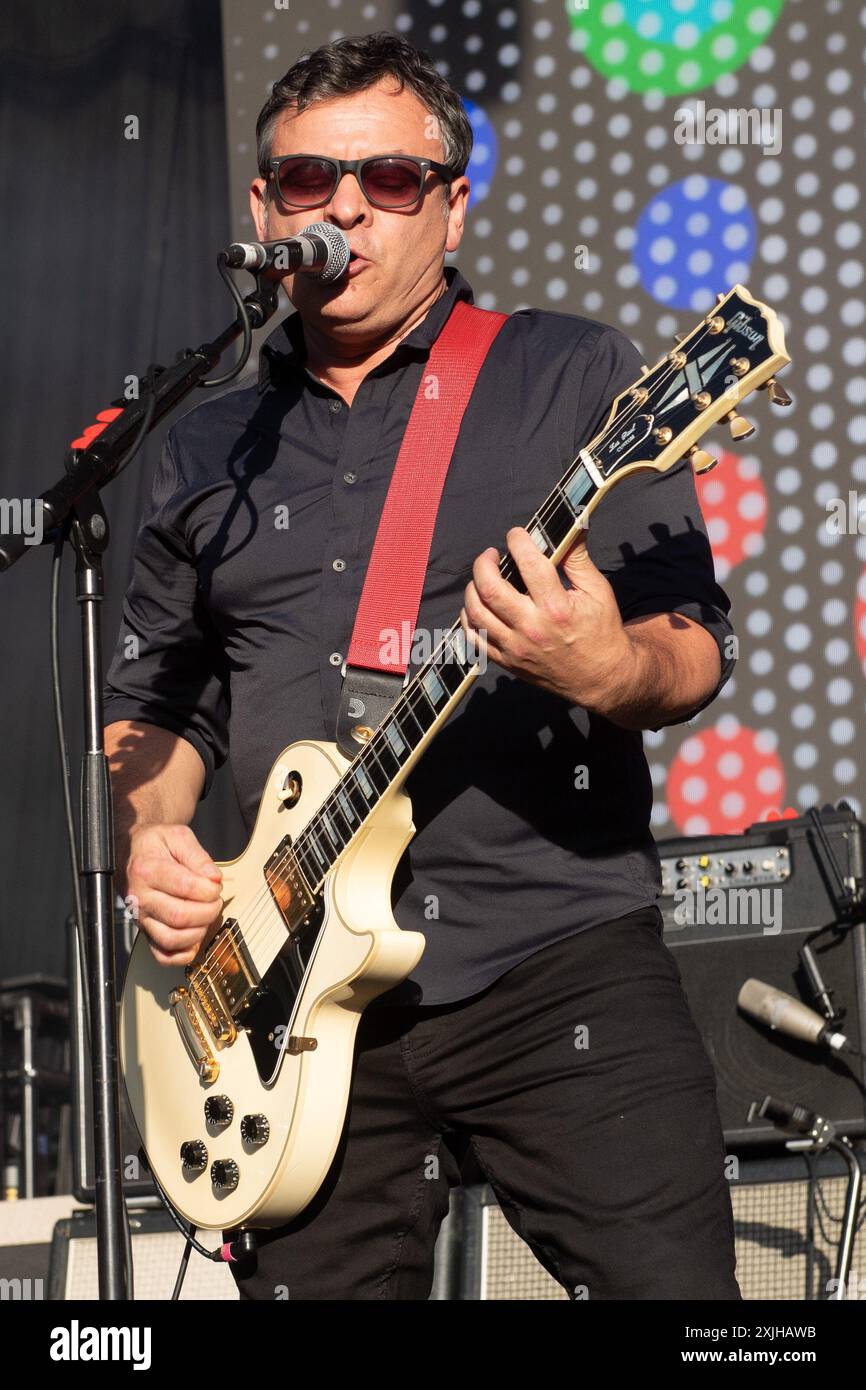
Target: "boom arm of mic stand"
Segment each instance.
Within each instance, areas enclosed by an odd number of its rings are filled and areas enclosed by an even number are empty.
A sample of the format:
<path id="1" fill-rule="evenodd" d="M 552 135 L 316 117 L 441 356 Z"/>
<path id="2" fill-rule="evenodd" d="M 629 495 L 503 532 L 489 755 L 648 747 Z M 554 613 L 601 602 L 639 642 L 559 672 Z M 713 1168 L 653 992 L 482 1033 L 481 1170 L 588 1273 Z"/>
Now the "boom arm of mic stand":
<path id="1" fill-rule="evenodd" d="M 135 440 L 151 402 L 149 394 L 144 394 L 138 400 L 129 402 L 117 419 L 110 424 L 87 449 L 72 458 L 64 477 L 40 495 L 43 539 L 60 526 L 85 496 L 110 481 L 127 451 Z M 218 337 L 195 350 L 183 349 L 173 367 L 156 369 L 152 388 L 153 410 L 148 432 L 179 403 L 195 390 L 219 360 L 225 350 L 242 332 L 241 321 L 237 318 Z M 244 297 L 252 328 L 257 329 L 269 320 L 277 309 L 278 291 L 275 283 L 257 276 L 257 289 Z M 8 569 L 28 550 L 35 549 L 23 535 L 0 536 L 0 571 Z M 101 540 L 101 535 L 88 533 L 88 540 Z"/>

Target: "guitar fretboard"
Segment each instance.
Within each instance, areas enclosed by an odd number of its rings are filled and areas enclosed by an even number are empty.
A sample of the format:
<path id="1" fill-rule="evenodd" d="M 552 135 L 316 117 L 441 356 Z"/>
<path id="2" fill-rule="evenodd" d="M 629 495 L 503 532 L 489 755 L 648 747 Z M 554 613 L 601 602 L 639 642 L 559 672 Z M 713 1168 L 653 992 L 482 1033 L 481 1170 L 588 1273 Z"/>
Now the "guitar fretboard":
<path id="1" fill-rule="evenodd" d="M 331 869 L 383 796 L 404 771 L 413 754 L 456 696 L 463 694 L 473 680 L 478 664 L 458 618 L 434 653 L 412 677 L 382 723 L 293 844 L 292 853 L 312 893 L 318 892 Z M 577 530 L 583 510 L 597 489 L 581 462 L 574 462 L 526 527 L 540 551 L 550 557 Z M 526 588 L 508 551 L 499 563 L 500 573 L 522 591 Z"/>

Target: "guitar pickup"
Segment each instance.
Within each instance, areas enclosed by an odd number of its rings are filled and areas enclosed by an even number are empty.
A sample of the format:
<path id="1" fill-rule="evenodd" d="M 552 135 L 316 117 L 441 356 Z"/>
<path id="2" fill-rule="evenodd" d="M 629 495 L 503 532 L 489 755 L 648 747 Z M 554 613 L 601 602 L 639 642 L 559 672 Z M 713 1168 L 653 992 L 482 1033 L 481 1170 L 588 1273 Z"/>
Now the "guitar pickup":
<path id="1" fill-rule="evenodd" d="M 272 897 L 289 931 L 293 933 L 304 925 L 304 920 L 314 906 L 315 900 L 300 870 L 295 857 L 291 850 L 291 838 L 286 835 L 264 865 L 264 876 Z"/>

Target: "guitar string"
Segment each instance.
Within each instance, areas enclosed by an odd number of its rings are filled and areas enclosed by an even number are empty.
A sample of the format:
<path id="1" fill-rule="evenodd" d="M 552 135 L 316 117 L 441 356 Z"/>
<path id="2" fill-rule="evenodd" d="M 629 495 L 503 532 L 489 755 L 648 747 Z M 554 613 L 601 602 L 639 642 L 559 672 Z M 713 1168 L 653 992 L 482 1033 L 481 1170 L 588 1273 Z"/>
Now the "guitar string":
<path id="1" fill-rule="evenodd" d="M 280 871 L 294 859 L 299 869 L 303 870 L 307 867 L 302 864 L 293 844 L 272 869 L 270 879 L 265 869 L 266 888 L 260 889 L 241 914 L 246 919 L 243 935 L 248 949 L 252 950 L 254 942 L 258 947 L 272 930 L 277 940 L 282 940 L 286 929 L 284 922 L 273 919 L 268 909 L 275 905 L 272 889 L 275 884 L 283 881 Z M 453 650 L 452 638 L 462 627 L 458 618 L 435 651 L 418 671 L 404 694 L 400 696 L 388 713 L 389 719 L 404 708 L 410 713 L 424 702 L 434 710 L 434 724 L 438 714 L 425 692 L 414 704 L 410 694 L 413 686 L 420 686 L 423 679 L 435 664 L 440 653 L 448 646 Z M 342 775 L 338 784 L 331 791 L 307 822 L 306 829 L 311 825 L 314 817 L 320 817 L 338 804 L 337 798 L 353 767 L 371 751 L 374 759 L 390 785 L 395 778 L 388 774 L 376 751 L 377 740 L 382 751 L 387 744 L 387 737 L 380 728 L 371 740 L 359 753 Z M 191 982 L 208 984 L 232 953 L 230 944 L 221 944 L 211 961 L 206 957 L 190 978 Z M 640 413 L 647 401 L 633 396 L 625 409 L 606 425 L 597 443 L 597 453 L 601 450 L 610 431 L 618 431 L 636 415 Z M 544 530 L 544 524 L 563 503 L 570 504 L 561 483 L 557 483 L 531 521 Z M 668 357 L 656 380 L 652 383 L 654 387 L 661 387 L 684 369 Z M 353 830 L 349 842 L 337 852 L 342 855 L 375 807 L 370 807 Z M 703 334 L 698 328 L 696 337 L 689 348 L 697 348 L 710 333 L 708 322 Z M 628 388 L 632 391 L 642 389 L 652 371 Z M 572 463 L 571 478 L 583 467 L 579 454 Z M 226 934 L 234 941 L 239 923 L 235 921 Z M 313 898 L 319 890 L 317 880 L 308 884 Z M 504 569 L 513 559 L 507 552 L 501 564 Z M 344 792 L 344 799 L 358 814 L 353 802 Z M 257 930 L 266 915 L 264 932 Z M 416 721 L 423 734 L 427 732 L 416 718 Z M 306 884 L 308 874 L 304 871 L 301 876 Z M 378 793 L 377 805 L 385 793 Z M 325 879 L 331 871 L 333 864 L 325 872 Z M 316 873 L 321 872 L 316 869 L 314 861 L 310 860 Z M 682 351 L 681 345 L 674 351 Z M 250 913 L 255 915 L 250 921 Z"/>

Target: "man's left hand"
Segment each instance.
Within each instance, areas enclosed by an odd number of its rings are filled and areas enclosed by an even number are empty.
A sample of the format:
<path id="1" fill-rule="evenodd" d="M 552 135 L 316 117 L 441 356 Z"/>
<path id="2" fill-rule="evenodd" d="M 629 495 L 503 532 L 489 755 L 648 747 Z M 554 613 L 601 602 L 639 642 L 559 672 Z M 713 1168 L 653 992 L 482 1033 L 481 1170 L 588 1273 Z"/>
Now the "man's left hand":
<path id="1" fill-rule="evenodd" d="M 620 692 L 630 687 L 636 657 L 611 585 L 588 556 L 584 532 L 560 564 L 571 587 L 564 589 L 556 566 L 540 552 L 525 528 L 515 526 L 506 533 L 508 548 L 528 591 L 523 595 L 499 573 L 499 554 L 493 547 L 481 553 L 473 564 L 473 578 L 465 590 L 461 621 L 467 635 L 480 644 L 497 664 L 525 679 L 587 708 L 605 712 L 606 707 L 618 705 Z"/>

